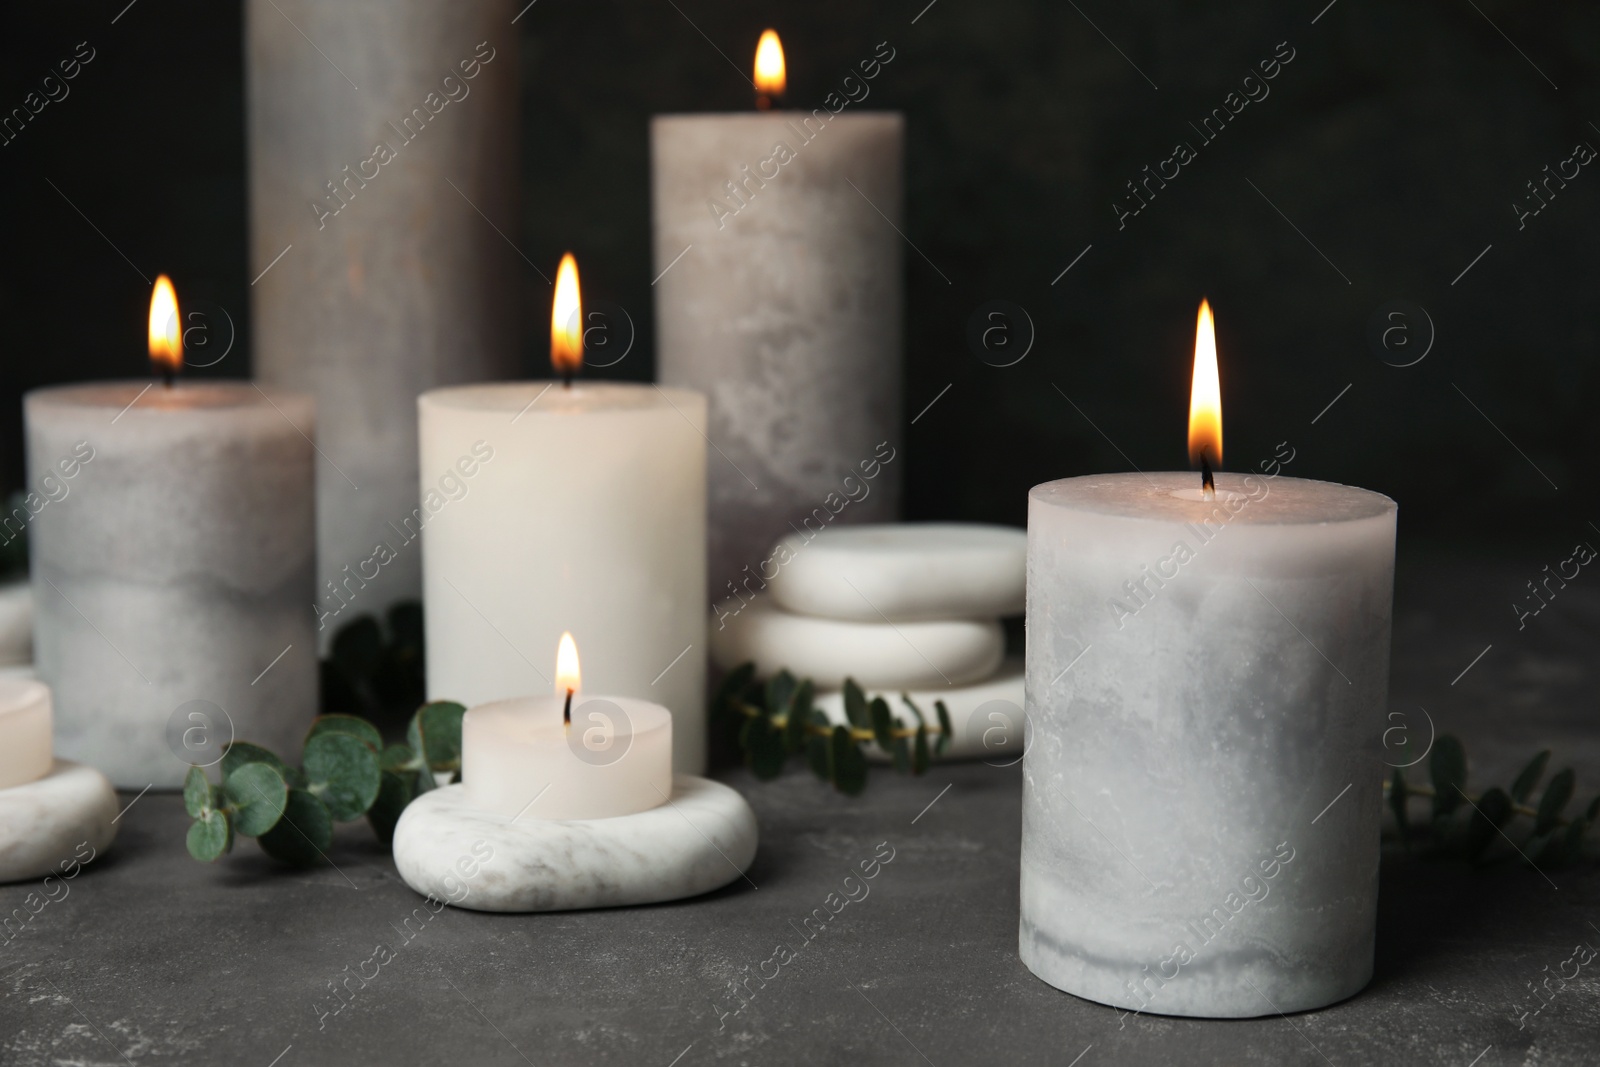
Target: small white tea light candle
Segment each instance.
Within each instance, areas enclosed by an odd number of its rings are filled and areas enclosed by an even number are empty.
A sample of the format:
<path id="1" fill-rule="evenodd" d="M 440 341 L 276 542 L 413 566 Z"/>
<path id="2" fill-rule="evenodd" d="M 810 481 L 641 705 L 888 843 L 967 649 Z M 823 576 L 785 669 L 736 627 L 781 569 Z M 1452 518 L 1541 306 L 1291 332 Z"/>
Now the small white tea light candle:
<path id="1" fill-rule="evenodd" d="M 502 912 L 534 912 L 645 904 L 699 895 L 743 877 L 755 857 L 759 833 L 754 813 L 740 794 L 719 782 L 672 772 L 673 719 L 667 708 L 639 699 L 581 696 L 576 642 L 564 632 L 557 656 L 555 695 L 491 702 L 466 711 L 462 724 L 462 782 L 425 793 L 406 808 L 395 828 L 392 855 L 401 877 L 414 891 L 465 909 Z"/>
<path id="2" fill-rule="evenodd" d="M 37 681 L 8 679 L 0 683 L 0 790 L 35 781 L 49 773 L 53 761 L 50 693 L 47 686 Z"/>
<path id="3" fill-rule="evenodd" d="M 554 695 L 496 701 L 469 709 L 462 722 L 462 777 L 468 804 L 515 819 L 602 819 L 639 813 L 667 802 L 672 793 L 672 715 L 665 707 L 640 699 L 580 696 L 581 673 L 576 645 L 571 633 L 563 633 L 558 649 Z"/>
<path id="4" fill-rule="evenodd" d="M 0 677 L 0 883 L 28 880 L 55 873 L 60 864 L 83 856 L 77 850 L 87 843 L 94 855 L 109 845 L 116 835 L 117 797 L 110 783 L 98 770 L 52 756 L 52 704 L 49 686 L 28 678 Z"/>

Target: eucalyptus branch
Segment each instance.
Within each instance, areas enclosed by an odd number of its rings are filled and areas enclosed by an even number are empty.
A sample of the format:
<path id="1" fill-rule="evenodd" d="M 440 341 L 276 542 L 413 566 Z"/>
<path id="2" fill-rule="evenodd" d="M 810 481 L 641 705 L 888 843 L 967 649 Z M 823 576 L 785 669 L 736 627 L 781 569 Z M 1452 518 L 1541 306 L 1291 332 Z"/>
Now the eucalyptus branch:
<path id="1" fill-rule="evenodd" d="M 936 724 L 930 724 L 921 709 L 903 692 L 900 697 L 915 719 L 914 726 L 895 715 L 882 697 L 869 699 L 853 679 L 845 679 L 843 697 L 847 724 L 834 723 L 814 705 L 814 685 L 810 680 L 798 681 L 785 669 L 763 682 L 756 679 L 754 664 L 747 663 L 728 673 L 711 704 L 713 726 L 727 731 L 745 763 L 759 779 L 768 780 L 779 776 L 791 757 L 803 755 L 814 773 L 846 794 L 855 795 L 865 788 L 868 763 L 861 746 L 871 741 L 890 756 L 896 771 L 920 776 L 934 759 L 947 751 L 955 733 L 944 701 L 935 701 Z"/>

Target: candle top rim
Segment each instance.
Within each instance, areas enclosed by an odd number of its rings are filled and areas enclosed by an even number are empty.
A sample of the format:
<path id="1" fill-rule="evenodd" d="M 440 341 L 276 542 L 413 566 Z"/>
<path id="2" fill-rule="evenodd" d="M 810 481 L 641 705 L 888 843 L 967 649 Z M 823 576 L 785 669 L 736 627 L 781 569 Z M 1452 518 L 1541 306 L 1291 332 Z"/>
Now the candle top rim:
<path id="1" fill-rule="evenodd" d="M 746 111 L 667 112 L 652 114 L 651 125 L 670 124 L 691 120 L 748 120 L 771 121 L 781 119 L 812 118 L 815 110 L 820 110 L 830 115 L 830 121 L 869 119 L 879 121 L 889 120 L 903 126 L 905 111 L 898 109 L 853 109 L 831 112 L 825 106 L 812 110 L 797 108 L 774 109 L 765 111 L 752 110 Z"/>
<path id="2" fill-rule="evenodd" d="M 1209 517 L 1216 508 L 1223 508 L 1230 524 L 1265 526 L 1314 525 L 1364 521 L 1396 514 L 1398 503 L 1381 493 L 1331 482 L 1289 477 L 1221 472 L 1215 476 L 1217 501 L 1184 498 L 1200 488 L 1200 476 L 1194 472 L 1134 472 L 1070 477 L 1036 485 L 1029 492 L 1030 504 L 1103 516 L 1161 522 L 1193 522 Z"/>
<path id="3" fill-rule="evenodd" d="M 418 399 L 419 408 L 471 413 L 504 413 L 515 418 L 596 413 L 656 412 L 706 403 L 705 394 L 690 389 L 639 382 L 589 381 L 577 379 L 570 388 L 555 380 L 508 381 L 466 384 L 433 389 L 421 394 Z"/>
<path id="4" fill-rule="evenodd" d="M 235 379 L 177 380 L 170 387 L 152 379 L 123 379 L 53 385 L 30 390 L 26 395 L 27 403 L 63 407 L 128 409 L 129 418 L 141 411 L 231 409 L 269 405 L 268 395 L 258 390 L 252 381 Z M 280 405 L 301 403 L 310 400 L 307 394 L 286 392 L 271 395 L 271 401 Z"/>
<path id="5" fill-rule="evenodd" d="M 47 700 L 49 696 L 49 687 L 44 683 L 36 679 L 10 678 L 0 678 L 0 716 L 18 713 L 36 707 L 42 699 Z"/>

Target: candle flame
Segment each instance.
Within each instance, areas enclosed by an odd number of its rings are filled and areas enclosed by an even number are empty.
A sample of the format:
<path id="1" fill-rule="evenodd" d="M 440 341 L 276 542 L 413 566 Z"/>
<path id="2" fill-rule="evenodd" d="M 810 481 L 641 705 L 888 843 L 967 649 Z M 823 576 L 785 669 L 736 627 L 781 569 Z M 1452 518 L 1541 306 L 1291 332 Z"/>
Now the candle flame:
<path id="1" fill-rule="evenodd" d="M 1222 461 L 1222 414 L 1213 315 L 1208 301 L 1203 299 L 1199 309 L 1196 331 L 1188 433 L 1188 451 L 1191 465 L 1220 468 Z"/>
<path id="2" fill-rule="evenodd" d="M 557 696 L 564 696 L 579 691 L 581 676 L 578 654 L 574 638 L 570 632 L 564 632 L 559 641 L 555 677 L 555 691 Z"/>
<path id="3" fill-rule="evenodd" d="M 758 92 L 758 107 L 767 108 L 770 97 L 781 97 L 786 91 L 786 65 L 783 51 L 777 32 L 767 28 L 760 37 L 755 58 L 754 82 Z"/>
<path id="4" fill-rule="evenodd" d="M 182 349 L 179 310 L 174 288 L 168 277 L 163 274 L 157 277 L 153 290 L 149 309 L 148 342 L 149 357 L 156 369 L 169 377 L 182 367 Z"/>
<path id="5" fill-rule="evenodd" d="M 580 367 L 583 355 L 583 327 L 581 301 L 578 273 L 575 260 L 571 253 L 566 253 L 560 262 L 555 285 L 551 322 L 551 361 L 557 373 L 565 379 L 570 379 Z"/>

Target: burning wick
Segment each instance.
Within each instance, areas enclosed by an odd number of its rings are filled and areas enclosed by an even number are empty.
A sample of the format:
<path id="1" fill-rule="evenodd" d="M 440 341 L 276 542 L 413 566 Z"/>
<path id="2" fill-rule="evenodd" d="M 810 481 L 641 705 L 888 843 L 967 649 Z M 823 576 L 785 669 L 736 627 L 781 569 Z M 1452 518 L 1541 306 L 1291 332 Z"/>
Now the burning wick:
<path id="1" fill-rule="evenodd" d="M 1207 501 L 1215 500 L 1216 494 L 1213 474 L 1209 462 L 1207 454 L 1201 454 L 1202 491 L 1203 499 Z"/>
<path id="2" fill-rule="evenodd" d="M 570 727 L 571 721 L 571 709 L 574 692 L 573 688 L 568 688 L 566 692 L 564 708 L 564 726 Z"/>
<path id="3" fill-rule="evenodd" d="M 755 59 L 753 84 L 757 90 L 756 106 L 759 111 L 769 111 L 777 100 L 782 98 L 786 90 L 786 64 L 780 40 L 774 30 L 766 29 L 759 40 Z"/>
<path id="4" fill-rule="evenodd" d="M 159 276 L 153 286 L 148 321 L 148 350 L 153 369 L 160 375 L 165 388 L 171 389 L 182 360 L 182 337 L 177 299 L 170 279 L 164 274 Z"/>

